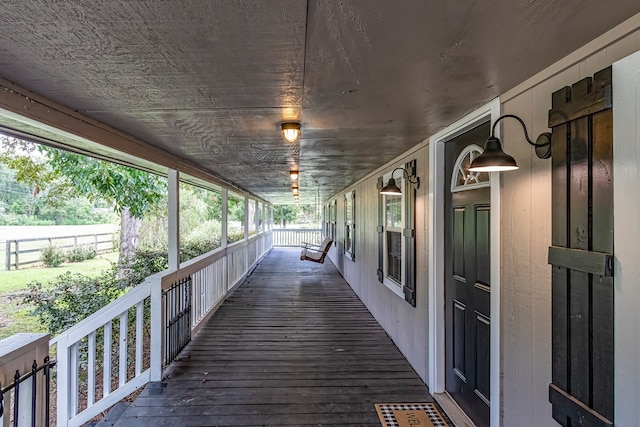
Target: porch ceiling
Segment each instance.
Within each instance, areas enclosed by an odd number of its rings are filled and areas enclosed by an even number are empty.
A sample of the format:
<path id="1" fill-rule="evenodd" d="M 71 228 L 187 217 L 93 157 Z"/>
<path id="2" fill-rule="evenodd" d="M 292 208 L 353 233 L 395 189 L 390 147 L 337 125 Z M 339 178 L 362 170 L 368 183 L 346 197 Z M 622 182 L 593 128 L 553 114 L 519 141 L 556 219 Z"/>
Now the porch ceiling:
<path id="1" fill-rule="evenodd" d="M 179 156 L 275 204 L 292 202 L 288 170 L 299 166 L 302 203 L 313 203 L 317 192 L 324 200 L 475 108 L 516 85 L 617 24 L 640 11 L 638 0 L 607 2 L 595 0 L 495 0 L 491 1 L 403 0 L 268 0 L 3 0 L 0 18 L 0 75 L 36 93 Z M 303 133 L 299 144 L 286 144 L 278 131 L 281 121 L 300 120 Z"/>

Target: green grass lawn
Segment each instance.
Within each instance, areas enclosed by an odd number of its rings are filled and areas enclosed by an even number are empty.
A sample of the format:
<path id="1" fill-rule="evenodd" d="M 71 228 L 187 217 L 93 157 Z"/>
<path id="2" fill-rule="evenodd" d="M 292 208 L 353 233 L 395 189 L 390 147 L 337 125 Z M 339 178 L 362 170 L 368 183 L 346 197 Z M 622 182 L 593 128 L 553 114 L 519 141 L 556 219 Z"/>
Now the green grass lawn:
<path id="1" fill-rule="evenodd" d="M 112 262 L 117 262 L 118 252 L 99 256 L 93 260 L 89 260 L 79 263 L 66 263 L 56 268 L 31 268 L 19 270 L 0 271 L 0 340 L 19 332 L 46 332 L 44 326 L 39 321 L 37 317 L 31 314 L 33 307 L 22 303 L 27 283 L 38 281 L 44 284 L 67 272 L 83 274 L 89 276 L 97 276 L 110 267 Z"/>

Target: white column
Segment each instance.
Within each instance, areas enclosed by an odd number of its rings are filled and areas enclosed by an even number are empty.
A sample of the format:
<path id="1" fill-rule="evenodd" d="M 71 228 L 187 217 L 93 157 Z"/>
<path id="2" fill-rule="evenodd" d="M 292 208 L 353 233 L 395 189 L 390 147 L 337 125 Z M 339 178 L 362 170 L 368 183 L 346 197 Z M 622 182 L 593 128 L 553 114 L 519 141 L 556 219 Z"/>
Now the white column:
<path id="1" fill-rule="evenodd" d="M 174 271 L 179 269 L 180 240 L 179 229 L 179 171 L 170 169 L 168 173 L 168 257 L 168 265 L 169 269 Z"/>
<path id="2" fill-rule="evenodd" d="M 254 219 L 255 235 L 257 236 L 259 233 L 259 206 L 260 208 L 259 201 L 257 200 L 254 201 L 255 205 L 254 214 Z"/>
<path id="3" fill-rule="evenodd" d="M 249 235 L 248 225 L 249 211 L 248 206 L 249 208 L 249 200 L 245 195 L 244 200 L 244 219 L 243 223 L 244 236 L 244 240 L 247 240 Z"/>
<path id="4" fill-rule="evenodd" d="M 221 193 L 221 247 L 224 248 L 228 246 L 228 191 L 226 188 L 222 188 Z"/>

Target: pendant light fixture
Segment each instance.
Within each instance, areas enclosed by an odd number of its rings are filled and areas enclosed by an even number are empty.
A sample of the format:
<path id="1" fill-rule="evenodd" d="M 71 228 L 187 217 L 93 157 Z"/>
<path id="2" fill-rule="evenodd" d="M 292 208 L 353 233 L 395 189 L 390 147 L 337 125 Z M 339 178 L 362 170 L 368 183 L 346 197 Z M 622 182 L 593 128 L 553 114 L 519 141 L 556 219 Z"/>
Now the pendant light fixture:
<path id="1" fill-rule="evenodd" d="M 514 158 L 503 151 L 500 140 L 495 135 L 495 130 L 498 122 L 506 118 L 515 118 L 522 126 L 526 141 L 531 145 L 535 147 L 536 155 L 541 159 L 548 159 L 551 155 L 551 133 L 542 133 L 535 142 L 530 139 L 525 125 L 522 119 L 515 115 L 507 114 L 498 118 L 493 125 L 491 135 L 486 141 L 483 153 L 474 159 L 469 167 L 469 171 L 474 172 L 484 172 L 507 171 L 518 169 L 518 166 Z"/>

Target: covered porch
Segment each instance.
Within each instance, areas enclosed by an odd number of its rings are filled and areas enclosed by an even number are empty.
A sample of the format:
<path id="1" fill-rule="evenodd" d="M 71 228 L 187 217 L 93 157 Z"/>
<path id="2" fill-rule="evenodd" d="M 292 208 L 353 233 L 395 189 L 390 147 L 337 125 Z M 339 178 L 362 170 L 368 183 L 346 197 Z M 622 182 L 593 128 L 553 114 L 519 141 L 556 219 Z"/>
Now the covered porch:
<path id="1" fill-rule="evenodd" d="M 107 417 L 99 426 L 293 425 L 380 425 L 374 403 L 434 402 L 424 383 L 329 260 L 322 264 L 299 261 L 299 250 L 292 248 L 273 248 L 239 287 L 227 299 L 201 329 L 165 373 L 162 383 L 150 383 L 139 397 L 122 412 Z"/>

